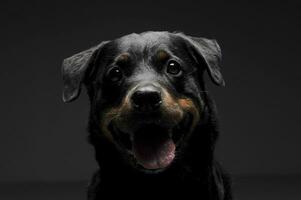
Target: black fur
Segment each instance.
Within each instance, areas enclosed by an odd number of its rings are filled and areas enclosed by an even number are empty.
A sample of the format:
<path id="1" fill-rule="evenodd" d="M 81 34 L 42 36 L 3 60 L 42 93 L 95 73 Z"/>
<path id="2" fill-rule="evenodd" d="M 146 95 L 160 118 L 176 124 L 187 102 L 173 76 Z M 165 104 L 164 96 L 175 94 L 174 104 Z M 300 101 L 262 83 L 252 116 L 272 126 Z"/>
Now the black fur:
<path id="1" fill-rule="evenodd" d="M 64 101 L 68 102 L 76 99 L 80 92 L 81 85 L 85 84 L 90 98 L 89 141 L 94 146 L 96 159 L 100 168 L 94 175 L 88 190 L 88 199 L 91 200 L 118 197 L 137 199 L 155 198 L 159 199 L 163 197 L 174 198 L 183 197 L 190 199 L 227 200 L 232 199 L 230 182 L 228 176 L 214 158 L 214 150 L 219 131 L 216 116 L 215 104 L 206 91 L 202 72 L 207 71 L 215 84 L 220 85 L 225 84 L 220 71 L 220 62 L 221 56 L 220 49 L 216 41 L 203 38 L 198 38 L 187 36 L 181 33 L 157 32 L 147 32 L 139 35 L 133 34 L 111 41 L 104 42 L 99 45 L 65 60 L 63 64 L 64 92 Z M 145 173 L 128 164 L 128 158 L 102 134 L 99 124 L 100 116 L 104 109 L 120 104 L 123 96 L 127 93 L 129 86 L 136 77 L 130 76 L 119 85 L 108 84 L 104 76 L 106 70 L 114 60 L 117 54 L 127 51 L 134 52 L 136 61 L 141 60 L 148 61 L 151 49 L 163 44 L 160 48 L 165 48 L 175 56 L 182 59 L 187 74 L 181 78 L 168 78 L 161 76 L 157 79 L 165 84 L 176 95 L 184 95 L 194 100 L 200 109 L 200 118 L 199 122 L 189 137 L 182 144 L 183 148 L 177 152 L 176 158 L 169 168 L 159 173 Z M 141 63 L 135 62 L 130 65 L 128 75 L 140 67 Z M 144 68 L 134 72 L 143 73 Z M 155 64 L 147 64 L 152 66 Z"/>

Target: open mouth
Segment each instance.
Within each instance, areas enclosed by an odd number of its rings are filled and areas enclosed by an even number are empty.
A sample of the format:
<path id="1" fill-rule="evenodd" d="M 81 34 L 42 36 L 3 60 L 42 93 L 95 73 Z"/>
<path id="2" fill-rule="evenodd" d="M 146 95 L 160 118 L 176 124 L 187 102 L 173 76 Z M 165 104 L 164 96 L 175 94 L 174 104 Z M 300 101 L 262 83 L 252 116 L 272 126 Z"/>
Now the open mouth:
<path id="1" fill-rule="evenodd" d="M 189 132 L 189 128 L 192 122 L 192 117 L 190 114 L 186 114 L 186 116 L 182 119 L 180 123 L 172 127 L 163 126 L 157 123 L 153 123 L 141 124 L 136 130 L 131 133 L 126 133 L 121 130 L 112 122 L 110 123 L 109 128 L 112 134 L 114 139 L 118 144 L 121 147 L 125 149 L 132 155 L 139 166 L 145 169 L 150 170 L 155 170 L 162 169 L 168 167 L 172 163 L 175 158 L 177 148 L 180 144 L 187 132 Z"/>

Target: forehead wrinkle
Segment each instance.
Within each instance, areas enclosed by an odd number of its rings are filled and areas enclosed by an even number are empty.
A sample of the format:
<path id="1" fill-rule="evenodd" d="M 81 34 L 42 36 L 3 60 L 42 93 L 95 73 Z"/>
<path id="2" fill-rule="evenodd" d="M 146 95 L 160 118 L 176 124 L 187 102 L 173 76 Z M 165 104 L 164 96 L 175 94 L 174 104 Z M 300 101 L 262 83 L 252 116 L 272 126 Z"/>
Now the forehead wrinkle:
<path id="1" fill-rule="evenodd" d="M 160 46 L 165 46 L 164 49 L 168 49 L 165 47 L 167 47 L 166 43 L 170 43 L 170 39 L 169 35 L 164 32 L 143 32 L 145 33 L 137 34 L 135 33 L 124 36 L 118 39 L 119 47 L 122 52 L 127 52 L 131 51 L 134 54 L 146 55 L 148 54 L 150 49 L 157 48 L 164 48 Z"/>
<path id="2" fill-rule="evenodd" d="M 144 43 L 143 39 L 137 34 L 133 33 L 134 34 L 127 35 L 122 37 L 118 39 L 119 47 L 119 48 L 122 52 L 126 52 L 130 51 L 134 49 L 140 49 L 144 46 L 143 42 Z"/>
<path id="3" fill-rule="evenodd" d="M 128 53 L 137 67 L 136 70 L 141 71 L 153 71 L 152 62 L 154 59 L 158 60 L 158 51 L 166 52 L 166 58 L 170 57 L 174 57 L 174 55 L 171 51 L 170 46 L 171 39 L 169 35 L 164 32 L 144 32 L 146 33 L 137 34 L 135 33 L 121 37 L 121 38 L 117 39 L 118 45 L 119 50 L 121 54 Z"/>

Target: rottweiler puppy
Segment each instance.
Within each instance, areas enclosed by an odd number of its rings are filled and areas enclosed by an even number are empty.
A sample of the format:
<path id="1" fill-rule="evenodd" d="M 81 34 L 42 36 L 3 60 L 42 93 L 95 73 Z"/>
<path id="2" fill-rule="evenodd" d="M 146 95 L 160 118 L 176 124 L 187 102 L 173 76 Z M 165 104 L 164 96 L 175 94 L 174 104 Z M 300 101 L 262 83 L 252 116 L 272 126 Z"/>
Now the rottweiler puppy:
<path id="1" fill-rule="evenodd" d="M 64 60 L 62 69 L 64 86 L 63 91 L 63 102 L 71 102 L 79 96 L 82 85 L 85 85 L 90 100 L 89 135 L 89 142 L 94 146 L 96 159 L 99 165 L 99 169 L 94 175 L 88 189 L 88 200 L 112 198 L 120 196 L 133 199 L 158 198 L 166 197 L 171 198 L 184 197 L 188 199 L 227 200 L 232 198 L 229 178 L 214 158 L 215 143 L 218 136 L 218 129 L 214 101 L 208 96 L 203 77 L 205 70 L 214 83 L 223 87 L 225 83 L 220 70 L 221 54 L 220 48 L 216 41 L 199 37 L 193 37 L 177 32 L 151 32 L 133 33 L 111 41 L 105 41 L 100 44 Z"/>

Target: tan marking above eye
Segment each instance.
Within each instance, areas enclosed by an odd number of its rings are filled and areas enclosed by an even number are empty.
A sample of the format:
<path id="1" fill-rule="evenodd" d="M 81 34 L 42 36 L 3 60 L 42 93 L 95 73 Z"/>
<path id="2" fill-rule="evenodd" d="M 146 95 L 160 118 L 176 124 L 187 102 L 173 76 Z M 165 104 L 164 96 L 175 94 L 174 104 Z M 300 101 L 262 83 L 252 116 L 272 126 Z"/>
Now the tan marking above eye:
<path id="1" fill-rule="evenodd" d="M 116 60 L 116 63 L 125 63 L 129 62 L 130 58 L 130 55 L 128 53 L 124 53 L 120 55 L 119 55 Z"/>
<path id="2" fill-rule="evenodd" d="M 162 62 L 167 60 L 170 56 L 167 52 L 163 50 L 159 50 L 157 53 L 157 58 L 159 61 L 163 61 Z"/>

